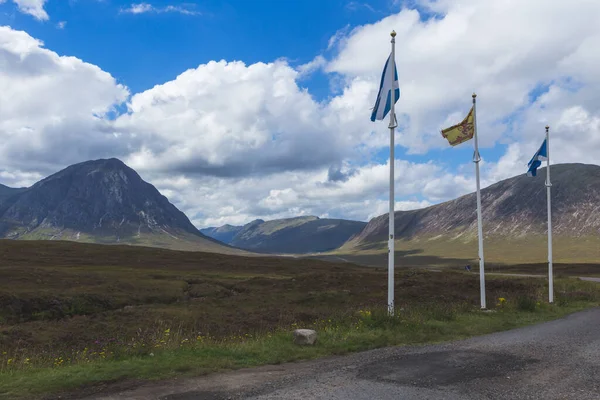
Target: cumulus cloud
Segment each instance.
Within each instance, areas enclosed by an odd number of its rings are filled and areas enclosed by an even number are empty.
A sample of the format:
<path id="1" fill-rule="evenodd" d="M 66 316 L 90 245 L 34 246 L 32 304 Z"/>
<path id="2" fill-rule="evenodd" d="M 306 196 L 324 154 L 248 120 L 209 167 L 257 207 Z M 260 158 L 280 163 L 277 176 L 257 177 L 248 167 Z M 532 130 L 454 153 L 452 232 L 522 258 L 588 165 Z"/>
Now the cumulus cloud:
<path id="1" fill-rule="evenodd" d="M 116 82 L 113 77 L 96 66 L 73 57 L 61 56 L 43 47 L 43 43 L 24 32 L 0 26 L 0 62 L 4 66 L 0 78 L 0 101 L 3 105 L 0 109 L 0 152 L 5 167 L 47 173 L 55 169 L 57 165 L 63 165 L 102 155 L 116 154 L 122 156 L 127 154 L 127 142 L 115 137 L 110 122 L 104 116 L 114 109 L 115 105 L 126 100 L 129 94 L 127 89 Z"/>
<path id="2" fill-rule="evenodd" d="M 141 142 L 140 148 L 129 156 L 128 160 L 135 168 L 177 171 L 188 173 L 226 177 L 271 173 L 284 170 L 314 169 L 340 159 L 350 144 L 323 122 L 323 115 L 327 112 L 296 84 L 298 72 L 284 62 L 245 64 L 241 62 L 212 62 L 184 72 L 174 80 L 133 96 L 128 104 L 128 113 L 118 118 L 114 126 L 120 131 L 134 134 Z"/>
<path id="3" fill-rule="evenodd" d="M 334 48 L 347 36 L 350 31 L 350 25 L 346 25 L 346 26 L 340 29 L 329 39 L 328 43 L 327 50 L 330 50 Z"/>
<path id="4" fill-rule="evenodd" d="M 30 15 L 36 19 L 40 21 L 45 21 L 49 20 L 49 16 L 44 9 L 44 6 L 47 0 L 13 0 L 13 2 L 18 8 L 20 12 Z M 7 0 L 1 0 L 0 3 L 3 3 Z"/>
<path id="5" fill-rule="evenodd" d="M 328 176 L 327 180 L 330 182 L 342 182 L 346 181 L 357 172 L 356 169 L 351 168 L 347 165 L 343 165 L 342 163 L 335 163 L 329 167 L 327 176 Z"/>
<path id="6" fill-rule="evenodd" d="M 314 72 L 320 69 L 327 64 L 326 59 L 321 55 L 317 55 L 314 59 L 307 63 L 301 65 L 297 67 L 298 72 L 303 76 L 309 75 Z"/>

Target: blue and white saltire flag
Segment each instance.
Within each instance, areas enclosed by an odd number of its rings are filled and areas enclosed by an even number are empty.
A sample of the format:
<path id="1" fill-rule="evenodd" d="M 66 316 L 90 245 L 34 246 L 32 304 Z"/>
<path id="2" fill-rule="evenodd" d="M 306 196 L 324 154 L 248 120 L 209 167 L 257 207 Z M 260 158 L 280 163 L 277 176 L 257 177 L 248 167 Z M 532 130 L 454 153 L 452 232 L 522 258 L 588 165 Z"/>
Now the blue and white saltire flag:
<path id="1" fill-rule="evenodd" d="M 394 97 L 394 104 L 398 101 L 400 94 L 397 71 L 395 62 L 392 58 L 392 54 L 391 53 L 387 60 L 382 74 L 380 86 L 376 102 L 371 115 L 371 121 L 379 120 L 383 120 L 389 112 L 391 108 L 391 101 L 392 79 L 389 68 L 390 63 L 393 63 L 394 69 L 393 86 L 395 90 Z"/>
<path id="2" fill-rule="evenodd" d="M 541 165 L 543 161 L 547 160 L 547 140 L 545 139 L 541 146 L 529 162 L 528 165 L 529 169 L 528 170 L 527 175 L 531 177 L 536 176 L 537 170 Z"/>

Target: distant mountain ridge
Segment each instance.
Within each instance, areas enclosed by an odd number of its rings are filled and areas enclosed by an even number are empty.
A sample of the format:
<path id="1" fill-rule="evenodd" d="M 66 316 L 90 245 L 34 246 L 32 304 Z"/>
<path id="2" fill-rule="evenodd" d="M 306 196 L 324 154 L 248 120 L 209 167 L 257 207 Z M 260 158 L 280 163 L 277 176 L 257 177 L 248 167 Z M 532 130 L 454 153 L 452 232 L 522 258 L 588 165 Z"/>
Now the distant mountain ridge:
<path id="1" fill-rule="evenodd" d="M 58 239 L 105 243 L 125 243 L 185 249 L 232 252 L 233 250 L 201 234 L 183 213 L 172 204 L 152 185 L 146 182 L 133 170 L 116 158 L 83 162 L 70 166 L 38 182 L 29 188 L 19 189 L 0 187 L 0 237 L 15 239 Z"/>
<path id="2" fill-rule="evenodd" d="M 502 237 L 514 239 L 546 234 L 547 228 L 546 188 L 544 184 L 546 175 L 545 168 L 541 168 L 535 178 L 521 175 L 501 181 L 482 190 L 482 208 L 484 237 Z M 552 206 L 553 234 L 557 236 L 600 238 L 600 166 L 581 164 L 559 164 L 551 166 L 552 178 Z M 476 204 L 476 197 L 474 192 L 454 200 L 422 209 L 410 211 L 400 211 L 395 213 L 395 235 L 397 240 L 419 240 L 439 238 L 464 242 L 475 241 L 477 237 Z M 386 213 L 371 220 L 363 231 L 348 240 L 341 249 L 345 250 L 373 248 L 373 244 L 386 242 L 388 234 L 388 217 Z M 600 258 L 600 247 L 597 252 Z"/>
<path id="3" fill-rule="evenodd" d="M 300 254 L 323 252 L 333 250 L 339 247 L 351 237 L 357 234 L 366 226 L 365 222 L 336 219 L 323 219 L 313 216 L 300 217 L 267 221 L 261 220 L 255 220 L 243 226 L 237 226 L 225 225 L 221 227 L 201 229 L 202 233 L 238 248 L 249 250 L 254 252 Z"/>
<path id="4" fill-rule="evenodd" d="M 236 234 L 240 232 L 243 228 L 243 226 L 234 226 L 228 224 L 218 227 L 212 227 L 200 229 L 201 233 L 207 236 L 227 244 L 231 243 Z"/>

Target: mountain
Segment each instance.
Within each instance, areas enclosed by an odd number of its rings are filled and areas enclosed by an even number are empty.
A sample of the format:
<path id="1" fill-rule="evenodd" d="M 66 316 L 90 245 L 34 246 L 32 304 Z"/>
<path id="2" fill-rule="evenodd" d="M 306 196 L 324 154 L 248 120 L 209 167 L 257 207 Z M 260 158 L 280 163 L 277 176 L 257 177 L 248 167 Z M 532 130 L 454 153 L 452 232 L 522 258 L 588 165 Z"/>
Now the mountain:
<path id="1" fill-rule="evenodd" d="M 0 184 L 0 210 L 4 209 L 14 202 L 18 196 L 17 195 L 28 189 L 24 188 L 13 188 Z"/>
<path id="2" fill-rule="evenodd" d="M 236 234 L 240 232 L 243 228 L 243 226 L 234 226 L 227 224 L 220 227 L 214 227 L 204 228 L 200 230 L 202 234 L 215 239 L 221 242 L 225 243 L 229 243 L 232 241 Z"/>
<path id="3" fill-rule="evenodd" d="M 268 221 L 256 220 L 242 227 L 236 226 L 225 226 L 218 228 L 208 228 L 201 231 L 215 239 L 232 237 L 226 243 L 239 248 L 264 253 L 274 253 L 301 254 L 321 252 L 332 250 L 340 246 L 352 236 L 358 233 L 366 226 L 365 222 L 352 221 L 337 219 L 321 219 L 317 217 L 310 216 Z"/>
<path id="4" fill-rule="evenodd" d="M 484 242 L 484 257 L 487 248 L 496 259 L 505 259 L 510 252 L 521 258 L 544 257 L 547 229 L 547 212 L 545 179 L 547 171 L 542 167 L 535 178 L 521 175 L 496 183 L 482 190 L 482 207 Z M 600 260 L 600 166 L 579 164 L 559 164 L 551 166 L 552 182 L 552 211 L 554 244 L 565 248 L 558 253 L 570 252 L 575 257 Z M 476 195 L 472 193 L 457 199 L 423 209 L 411 211 L 400 211 L 395 213 L 395 234 L 401 248 L 421 251 L 442 256 L 461 256 L 466 251 L 475 259 L 477 238 Z M 388 214 L 373 218 L 361 232 L 342 245 L 341 252 L 387 250 L 388 224 Z"/>
<path id="5" fill-rule="evenodd" d="M 0 199 L 4 199 L 8 198 L 25 190 L 27 189 L 25 188 L 13 188 L 0 184 Z"/>
<path id="6" fill-rule="evenodd" d="M 38 182 L 29 188 L 23 189 L 0 188 L 0 237 L 15 239 L 50 239 L 75 240 L 85 242 L 137 244 L 187 250 L 195 250 L 234 253 L 238 251 L 201 234 L 183 213 L 172 204 L 152 185 L 142 180 L 138 174 L 119 160 L 112 158 L 84 162 L 70 166 Z"/>

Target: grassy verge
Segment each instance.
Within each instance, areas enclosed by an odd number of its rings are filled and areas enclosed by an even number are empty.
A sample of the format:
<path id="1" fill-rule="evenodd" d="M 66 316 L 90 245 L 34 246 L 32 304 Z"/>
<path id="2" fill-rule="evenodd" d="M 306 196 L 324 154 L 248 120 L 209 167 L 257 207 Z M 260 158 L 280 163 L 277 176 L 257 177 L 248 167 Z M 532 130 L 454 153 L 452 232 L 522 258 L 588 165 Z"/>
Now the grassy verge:
<path id="1" fill-rule="evenodd" d="M 268 331 L 234 335 L 227 337 L 210 337 L 162 326 L 150 340 L 146 335 L 144 340 L 106 343 L 93 354 L 88 348 L 69 354 L 39 354 L 23 352 L 19 354 L 3 354 L 0 359 L 0 397 L 8 399 L 30 399 L 71 391 L 85 387 L 89 389 L 102 384 L 124 380 L 164 379 L 176 376 L 193 376 L 226 369 L 232 369 L 343 354 L 386 346 L 420 344 L 452 340 L 509 329 L 529 324 L 555 319 L 570 313 L 600 304 L 600 285 L 571 279 L 556 280 L 556 303 L 552 305 L 544 303 L 545 292 L 538 286 L 527 295 L 520 294 L 512 298 L 489 298 L 493 312 L 483 313 L 470 302 L 428 302 L 424 299 L 402 305 L 396 317 L 390 318 L 380 309 L 356 309 L 353 313 L 348 310 L 330 319 L 321 319 L 301 325 L 314 328 L 319 332 L 319 343 L 311 348 L 292 345 L 291 332 L 298 324 L 284 326 Z"/>

